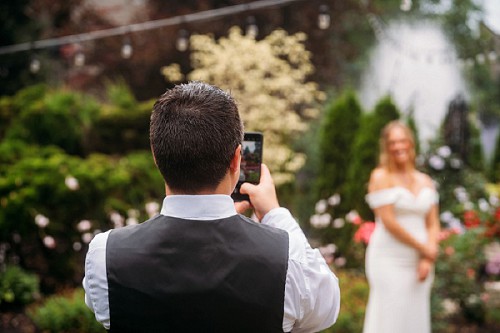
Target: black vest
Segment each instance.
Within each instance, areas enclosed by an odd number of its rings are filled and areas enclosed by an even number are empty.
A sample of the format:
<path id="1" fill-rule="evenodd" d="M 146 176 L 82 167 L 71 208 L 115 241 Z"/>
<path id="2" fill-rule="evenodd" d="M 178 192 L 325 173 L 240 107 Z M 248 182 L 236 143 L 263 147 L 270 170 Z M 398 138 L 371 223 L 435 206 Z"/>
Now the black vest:
<path id="1" fill-rule="evenodd" d="M 259 224 L 239 215 L 219 220 L 199 221 L 179 219 L 160 215 L 141 224 L 114 230 L 108 236 L 106 258 L 111 332 L 244 332 L 255 333 L 282 332 L 285 284 L 288 261 L 288 235 L 285 231 Z"/>

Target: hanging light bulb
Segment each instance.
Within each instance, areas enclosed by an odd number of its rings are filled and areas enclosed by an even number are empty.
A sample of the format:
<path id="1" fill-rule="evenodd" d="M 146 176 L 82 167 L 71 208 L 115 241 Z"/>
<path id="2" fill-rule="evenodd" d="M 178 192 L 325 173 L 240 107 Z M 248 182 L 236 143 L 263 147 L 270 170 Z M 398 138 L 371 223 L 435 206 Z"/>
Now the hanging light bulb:
<path id="1" fill-rule="evenodd" d="M 39 59 L 36 57 L 32 57 L 32 58 L 30 62 L 29 68 L 31 73 L 33 74 L 37 74 L 39 71 L 41 67 L 41 63 Z"/>
<path id="2" fill-rule="evenodd" d="M 324 4 L 319 7 L 318 22 L 318 27 L 323 30 L 327 29 L 330 25 L 331 19 L 329 11 L 329 6 Z"/>
<path id="3" fill-rule="evenodd" d="M 81 67 L 85 65 L 85 55 L 82 50 L 78 50 L 80 51 L 77 51 L 74 57 L 74 65 L 77 67 Z"/>
<path id="4" fill-rule="evenodd" d="M 410 11 L 412 7 L 412 0 L 402 0 L 400 5 L 400 9 L 403 11 Z"/>
<path id="5" fill-rule="evenodd" d="M 130 38 L 127 35 L 124 39 L 123 44 L 121 50 L 121 54 L 122 58 L 127 59 L 128 59 L 132 56 L 133 52 L 133 49 Z"/>
<path id="6" fill-rule="evenodd" d="M 183 29 L 181 29 L 180 31 L 179 29 L 178 37 L 176 43 L 176 47 L 179 51 L 183 52 L 187 50 L 189 46 L 189 34 L 187 30 Z"/>
<path id="7" fill-rule="evenodd" d="M 253 38 L 256 38 L 258 34 L 259 30 L 258 26 L 257 26 L 255 17 L 253 16 L 249 16 L 246 21 L 246 35 Z"/>

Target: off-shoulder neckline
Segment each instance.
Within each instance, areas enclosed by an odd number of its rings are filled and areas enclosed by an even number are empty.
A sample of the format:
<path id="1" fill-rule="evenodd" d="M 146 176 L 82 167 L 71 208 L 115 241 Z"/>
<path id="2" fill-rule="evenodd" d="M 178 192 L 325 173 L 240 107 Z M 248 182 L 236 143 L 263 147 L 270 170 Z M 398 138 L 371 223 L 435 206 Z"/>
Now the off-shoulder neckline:
<path id="1" fill-rule="evenodd" d="M 409 189 L 403 186 L 399 185 L 396 186 L 394 186 L 381 189 L 368 193 L 369 194 L 375 194 L 380 192 L 398 190 L 396 189 L 401 189 L 408 193 L 414 197 L 417 198 L 426 190 L 434 191 L 436 190 L 431 187 L 427 186 L 422 187 L 417 194 L 413 192 Z"/>

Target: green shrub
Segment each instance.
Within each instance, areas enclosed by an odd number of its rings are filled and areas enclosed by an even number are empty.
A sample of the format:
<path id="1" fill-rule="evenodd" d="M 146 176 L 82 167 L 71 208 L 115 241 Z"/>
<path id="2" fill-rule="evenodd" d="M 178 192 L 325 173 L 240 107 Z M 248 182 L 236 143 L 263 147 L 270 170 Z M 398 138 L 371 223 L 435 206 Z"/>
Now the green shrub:
<path id="1" fill-rule="evenodd" d="M 4 271 L 0 272 L 0 307 L 4 309 L 13 306 L 26 305 L 34 301 L 38 294 L 39 290 L 39 282 L 37 276 L 26 272 L 18 266 L 8 265 Z"/>
<path id="2" fill-rule="evenodd" d="M 96 321 L 94 314 L 86 305 L 84 301 L 84 292 L 81 288 L 75 290 L 68 295 L 56 295 L 49 298 L 41 305 L 29 311 L 29 315 L 32 319 L 38 328 L 45 332 L 69 333 L 86 332 L 86 333 L 105 332 L 105 330 L 101 324 Z"/>
<path id="3" fill-rule="evenodd" d="M 317 187 L 318 195 L 316 199 L 328 197 L 335 193 L 340 193 L 342 196 L 342 187 L 346 180 L 348 166 L 352 157 L 352 146 L 358 130 L 362 111 L 357 97 L 353 91 L 346 91 L 342 96 L 329 104 L 326 109 L 326 113 L 322 121 L 319 137 L 319 162 L 317 182 Z"/>
<path id="4" fill-rule="evenodd" d="M 99 114 L 99 106 L 94 99 L 75 92 L 63 90 L 56 90 L 52 91 L 33 88 L 33 94 L 27 94 L 34 99 L 20 100 L 28 93 L 23 91 L 14 97 L 12 105 L 13 109 L 13 118 L 10 126 L 6 131 L 6 139 L 17 139 L 28 143 L 46 146 L 53 145 L 60 147 L 69 154 L 84 154 L 84 139 L 93 120 Z"/>
<path id="5" fill-rule="evenodd" d="M 362 331 L 364 321 L 365 311 L 369 293 L 369 286 L 363 274 L 356 271 L 342 270 L 335 273 L 339 279 L 341 294 L 341 304 L 339 316 L 336 323 L 330 328 L 321 332 L 323 333 L 357 333 Z"/>
<path id="6" fill-rule="evenodd" d="M 381 131 L 386 124 L 391 121 L 399 118 L 399 111 L 389 96 L 380 100 L 372 113 L 364 114 L 354 144 L 352 153 L 354 157 L 351 164 L 348 168 L 348 172 L 345 192 L 346 196 L 345 200 L 347 205 L 358 212 L 364 219 L 372 219 L 373 215 L 365 201 L 364 197 L 367 192 L 367 184 L 372 170 L 378 165 L 379 145 L 379 139 Z"/>

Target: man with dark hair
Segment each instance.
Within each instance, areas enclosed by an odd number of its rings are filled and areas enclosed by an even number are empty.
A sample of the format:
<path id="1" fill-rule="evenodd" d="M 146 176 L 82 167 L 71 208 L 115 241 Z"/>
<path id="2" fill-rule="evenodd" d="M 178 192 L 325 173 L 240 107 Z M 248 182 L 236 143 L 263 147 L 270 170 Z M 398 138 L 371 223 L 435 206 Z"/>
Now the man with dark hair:
<path id="1" fill-rule="evenodd" d="M 155 162 L 165 181 L 166 194 L 160 214 L 141 224 L 108 231 L 97 235 L 90 244 L 85 263 L 85 302 L 94 312 L 97 320 L 113 332 L 315 332 L 331 326 L 338 316 L 340 297 L 338 281 L 317 250 L 310 247 L 301 229 L 288 210 L 280 208 L 272 178 L 264 163 L 259 185 L 244 183 L 239 191 L 249 195 L 252 205 L 247 201 L 234 203 L 230 196 L 239 180 L 243 128 L 235 102 L 230 95 L 216 87 L 198 81 L 176 86 L 167 92 L 155 103 L 150 125 L 150 142 Z M 238 214 L 252 207 L 259 223 Z"/>

